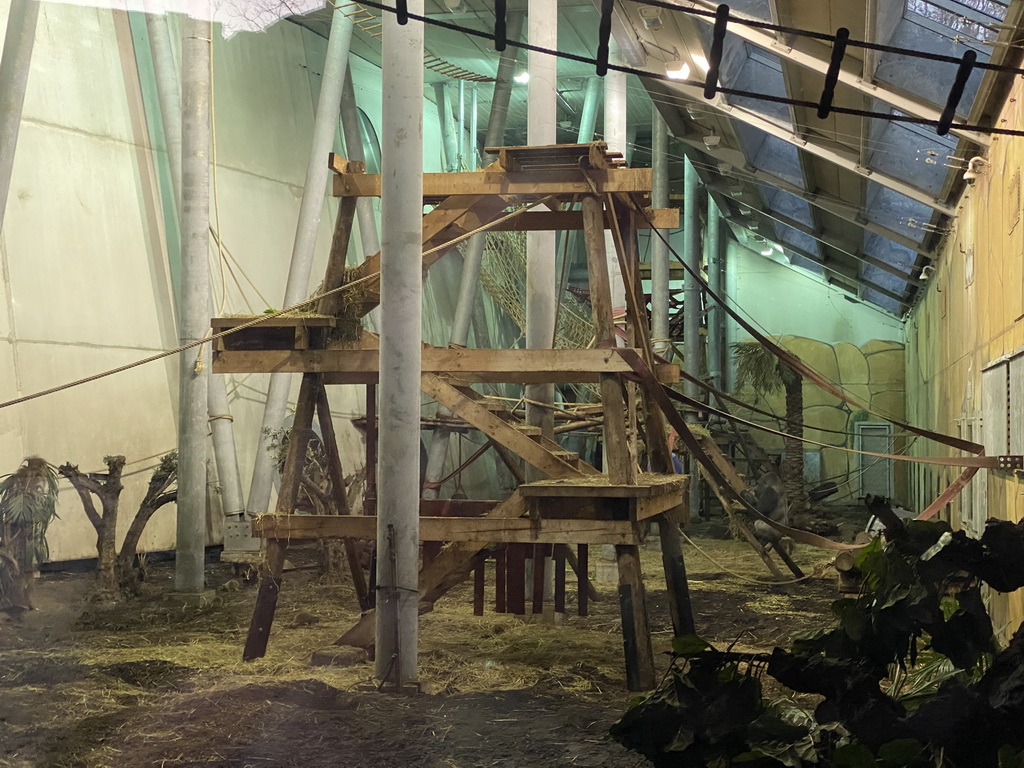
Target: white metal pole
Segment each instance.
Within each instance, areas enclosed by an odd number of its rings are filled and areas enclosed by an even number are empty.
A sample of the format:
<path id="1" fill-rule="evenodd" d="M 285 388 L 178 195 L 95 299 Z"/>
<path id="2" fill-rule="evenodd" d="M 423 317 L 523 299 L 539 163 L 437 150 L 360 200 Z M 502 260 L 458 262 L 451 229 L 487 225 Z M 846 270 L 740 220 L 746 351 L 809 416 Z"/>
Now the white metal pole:
<path id="1" fill-rule="evenodd" d="M 624 159 L 627 155 L 628 143 L 627 116 L 627 82 L 625 73 L 615 70 L 609 70 L 604 78 L 605 93 L 604 114 L 604 137 L 610 151 L 622 152 Z M 611 232 L 606 232 L 606 250 L 613 311 L 617 314 L 625 309 L 625 290 L 621 271 L 616 254 L 615 242 Z M 621 64 L 618 46 L 613 37 L 609 46 L 609 61 L 614 64 Z"/>
<path id="2" fill-rule="evenodd" d="M 341 102 L 341 119 L 348 160 L 366 162 L 366 158 L 353 82 L 350 68 L 346 68 L 345 82 Z M 380 251 L 378 226 L 371 197 L 359 197 L 356 204 L 356 216 L 361 247 L 364 259 L 374 255 Z"/>
<path id="3" fill-rule="evenodd" d="M 554 340 L 556 312 L 555 271 L 556 232 L 546 231 L 527 233 L 526 314 L 526 344 L 529 349 L 550 348 Z M 530 49 L 528 59 L 529 78 L 528 87 L 528 144 L 534 146 L 556 144 L 557 70 L 557 57 Z M 531 45 L 557 50 L 558 4 L 547 0 L 528 0 L 528 40 Z M 529 401 L 548 403 L 553 401 L 554 387 L 550 383 L 526 386 L 528 424 L 543 427 L 549 433 L 553 431 L 553 415 L 550 410 L 532 405 Z"/>
<path id="4" fill-rule="evenodd" d="M 456 172 L 458 163 L 458 148 L 451 102 L 450 84 L 446 82 L 435 82 L 433 85 L 442 141 L 443 159 L 443 167 L 446 172 Z"/>
<path id="5" fill-rule="evenodd" d="M 651 330 L 655 351 L 664 356 L 670 353 L 671 346 L 668 340 L 669 332 L 669 251 L 668 242 L 661 237 L 669 238 L 669 229 L 651 233 L 652 288 L 651 293 L 652 313 Z M 652 105 L 652 159 L 653 175 L 652 206 L 656 209 L 668 207 L 669 195 L 668 150 L 668 134 L 667 125 L 656 105 Z"/>
<path id="6" fill-rule="evenodd" d="M 210 72 L 211 22 L 189 18 L 184 19 L 182 49 L 182 265 L 179 301 L 179 342 L 184 345 L 204 337 L 209 324 L 209 220 Z M 209 344 L 180 355 L 177 524 L 175 587 L 182 592 L 198 592 L 204 588 L 207 477 L 206 446 L 208 379 L 210 363 Z"/>
<path id="7" fill-rule="evenodd" d="M 722 295 L 723 274 L 726 242 L 722 218 L 714 201 L 709 192 L 708 197 L 707 232 L 708 281 L 711 291 L 718 295 Z M 711 385 L 720 390 L 724 389 L 722 373 L 723 367 L 725 313 L 715 301 L 709 299 L 707 317 L 708 331 L 707 368 Z"/>
<path id="8" fill-rule="evenodd" d="M 153 61 L 158 97 L 175 201 L 175 208 L 181 227 L 182 197 L 182 163 L 181 104 L 177 74 L 175 69 L 166 14 L 147 12 L 145 16 Z M 226 516 L 243 515 L 245 505 L 224 375 L 211 375 L 208 384 L 208 408 L 213 447 L 221 493 L 222 507 Z M 213 300 L 211 287 L 209 316 L 213 314 Z"/>
<path id="9" fill-rule="evenodd" d="M 305 298 L 309 289 L 309 281 L 320 218 L 322 212 L 329 172 L 327 159 L 332 147 L 339 117 L 341 97 L 347 66 L 353 26 L 346 4 L 337 4 L 334 10 L 314 124 L 312 142 L 283 304 L 289 306 Z M 291 377 L 287 374 L 276 373 L 271 375 L 246 509 L 248 515 L 257 515 L 267 511 L 276 468 L 268 446 L 272 432 L 281 428 L 286 413 Z"/>
<path id="10" fill-rule="evenodd" d="M 457 158 L 456 171 L 461 171 L 466 164 L 465 159 L 465 153 L 466 145 L 465 138 L 467 126 L 466 123 L 466 104 L 465 81 L 460 79 L 458 83 L 458 94 L 459 102 L 457 144 Z"/>
<path id="11" fill-rule="evenodd" d="M 40 5 L 37 0 L 11 0 L 2 56 L 0 60 L 0 230 L 2 232 L 21 119 Z"/>
<path id="12" fill-rule="evenodd" d="M 423 71 L 423 25 L 415 22 L 399 26 L 395 14 L 383 14 L 382 219 L 389 224 L 383 230 L 381 263 L 380 420 L 378 479 L 377 583 L 379 588 L 376 618 L 376 676 L 402 686 L 417 680 L 419 536 L 419 478 L 421 399 L 420 390 L 422 322 L 422 192 L 424 80 Z M 408 0 L 409 12 L 423 14 L 423 0 Z"/>

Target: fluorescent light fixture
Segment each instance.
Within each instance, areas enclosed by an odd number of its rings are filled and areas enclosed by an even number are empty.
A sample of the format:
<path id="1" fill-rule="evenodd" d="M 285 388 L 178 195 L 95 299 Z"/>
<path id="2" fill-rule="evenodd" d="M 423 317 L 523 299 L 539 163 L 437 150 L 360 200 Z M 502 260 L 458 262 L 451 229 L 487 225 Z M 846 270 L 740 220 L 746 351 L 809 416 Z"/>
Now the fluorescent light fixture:
<path id="1" fill-rule="evenodd" d="M 695 65 L 704 72 L 707 73 L 710 67 L 708 60 L 702 55 L 698 54 L 691 57 Z"/>
<path id="2" fill-rule="evenodd" d="M 670 61 L 665 64 L 666 75 L 669 79 L 680 80 L 684 80 L 688 78 L 690 74 L 690 67 L 688 63 L 684 61 Z"/>
<path id="3" fill-rule="evenodd" d="M 526 84 L 530 79 L 530 75 L 528 71 L 525 70 L 513 76 L 513 80 L 517 83 L 522 84 Z"/>
<path id="4" fill-rule="evenodd" d="M 767 244 L 765 248 L 763 248 L 760 252 L 761 255 L 766 257 L 772 255 L 774 250 L 771 244 Z"/>

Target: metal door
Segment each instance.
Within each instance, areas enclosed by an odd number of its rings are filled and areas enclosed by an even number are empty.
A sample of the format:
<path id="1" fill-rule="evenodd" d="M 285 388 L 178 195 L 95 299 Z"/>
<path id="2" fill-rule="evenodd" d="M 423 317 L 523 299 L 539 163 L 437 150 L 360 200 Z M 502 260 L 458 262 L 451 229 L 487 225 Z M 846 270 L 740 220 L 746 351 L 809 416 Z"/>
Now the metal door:
<path id="1" fill-rule="evenodd" d="M 859 454 L 858 459 L 861 497 L 869 494 L 892 498 L 894 492 L 893 483 L 893 460 Z M 892 425 L 885 423 L 860 422 L 855 425 L 858 450 L 889 454 L 893 453 L 893 444 Z"/>

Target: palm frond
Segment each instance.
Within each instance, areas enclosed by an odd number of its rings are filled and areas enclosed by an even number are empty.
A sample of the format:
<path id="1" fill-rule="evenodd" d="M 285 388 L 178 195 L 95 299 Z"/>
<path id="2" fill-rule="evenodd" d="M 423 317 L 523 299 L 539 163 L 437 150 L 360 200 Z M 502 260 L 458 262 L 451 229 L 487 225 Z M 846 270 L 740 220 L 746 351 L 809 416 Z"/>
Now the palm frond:
<path id="1" fill-rule="evenodd" d="M 737 368 L 737 386 L 741 388 L 748 383 L 754 390 L 765 394 L 777 391 L 784 388 L 783 367 L 774 354 L 757 341 L 742 341 L 732 344 L 733 355 Z"/>

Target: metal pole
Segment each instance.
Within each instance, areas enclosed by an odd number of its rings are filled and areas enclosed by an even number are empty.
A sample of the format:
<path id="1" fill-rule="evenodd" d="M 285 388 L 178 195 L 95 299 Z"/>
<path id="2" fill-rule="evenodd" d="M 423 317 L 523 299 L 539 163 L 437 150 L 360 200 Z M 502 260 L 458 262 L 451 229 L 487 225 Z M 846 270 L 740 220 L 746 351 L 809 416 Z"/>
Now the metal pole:
<path id="1" fill-rule="evenodd" d="M 179 301 L 179 342 L 187 344 L 204 337 L 209 323 L 209 220 L 210 72 L 211 22 L 187 18 L 183 22 L 182 60 L 182 210 L 181 224 L 183 248 L 181 290 Z M 199 592 L 204 586 L 207 475 L 206 443 L 208 376 L 210 365 L 209 344 L 180 355 L 177 523 L 175 587 L 182 592 Z"/>
<path id="2" fill-rule="evenodd" d="M 551 348 L 554 339 L 556 309 L 555 232 L 529 232 L 527 236 L 526 302 L 526 344 L 528 348 Z M 529 74 L 528 91 L 528 143 L 533 146 L 556 144 L 557 58 L 531 49 L 528 59 Z M 557 49 L 558 6 L 548 0 L 528 0 L 528 39 L 531 45 L 549 49 Z M 528 401 L 552 403 L 555 388 L 551 383 L 526 386 L 526 419 L 529 424 L 541 427 L 550 437 L 553 433 L 553 412 L 533 405 Z"/>
<path id="3" fill-rule="evenodd" d="M 698 175 L 687 158 L 684 162 L 684 191 L 683 224 L 684 236 L 683 259 L 689 269 L 698 274 L 701 266 L 701 242 L 699 220 Z M 688 272 L 684 278 L 684 353 L 683 368 L 690 376 L 699 377 L 701 373 L 700 327 L 701 307 L 701 290 L 696 278 Z M 691 514 L 696 515 L 700 509 L 701 492 L 696 463 L 691 456 L 690 463 L 690 481 L 689 499 Z M 700 397 L 700 391 L 696 384 L 688 380 L 684 384 L 684 394 L 695 399 Z M 687 422 L 696 422 L 696 413 L 687 413 Z"/>
<path id="4" fill-rule="evenodd" d="M 594 76 L 587 79 L 583 106 L 577 136 L 577 143 L 588 143 L 594 140 L 594 136 L 602 89 L 602 78 Z M 564 295 L 567 288 L 570 275 L 578 248 L 579 230 L 573 230 L 565 233 L 560 233 L 557 254 L 559 273 L 559 287 L 557 295 L 560 301 Z M 568 264 L 562 262 L 563 257 Z M 572 208 L 579 208 L 576 204 Z"/>
<path id="5" fill-rule="evenodd" d="M 669 229 L 651 233 L 652 287 L 651 291 L 652 317 L 651 333 L 655 352 L 666 357 L 672 348 L 669 342 L 669 253 L 668 242 L 661 237 L 669 238 Z M 668 134 L 667 125 L 656 105 L 652 105 L 652 161 L 653 173 L 652 208 L 668 208 L 669 198 L 668 145 Z"/>
<path id="6" fill-rule="evenodd" d="M 470 239 L 463 253 L 463 265 L 450 339 L 451 344 L 465 346 L 468 342 L 470 325 L 476 315 L 476 307 L 479 294 L 478 286 L 486 235 L 480 234 Z M 508 47 L 500 59 L 496 76 L 492 104 L 504 104 L 504 108 L 492 108 L 489 120 L 485 146 L 496 146 L 503 143 L 512 79 L 516 62 L 515 47 Z M 440 428 L 434 430 L 431 434 L 425 478 L 427 483 L 437 483 L 443 476 L 449 444 L 450 430 Z M 517 40 L 521 31 L 523 17 L 520 13 L 509 19 L 507 32 L 510 39 Z M 439 488 L 425 488 L 422 493 L 423 499 L 435 499 L 439 497 Z M 448 413 L 446 409 L 439 407 L 438 414 Z M 477 337 L 478 345 L 482 334 L 478 328 Z M 474 152 L 474 162 L 479 155 Z M 473 90 L 474 101 L 477 93 Z"/>
<path id="7" fill-rule="evenodd" d="M 351 70 L 346 67 L 345 80 L 341 102 L 341 119 L 348 160 L 366 162 L 366 159 Z M 374 255 L 380 251 L 378 226 L 371 197 L 359 197 L 356 204 L 356 216 L 361 247 L 364 259 Z"/>
<path id="8" fill-rule="evenodd" d="M 478 119 L 478 88 L 475 82 L 471 89 L 471 106 L 470 129 L 470 161 L 468 165 L 470 170 L 476 170 L 479 164 L 480 152 L 479 154 Z"/>
<path id="9" fill-rule="evenodd" d="M 466 120 L 465 80 L 459 80 L 458 87 L 459 106 L 458 121 L 457 163 L 456 170 L 461 171 L 465 164 L 465 142 Z"/>
<path id="10" fill-rule="evenodd" d="M 40 5 L 37 0 L 11 0 L 2 55 L 0 59 L 0 232 L 3 227 L 28 77 Z"/>
<path id="11" fill-rule="evenodd" d="M 423 24 L 398 25 L 395 14 L 384 13 L 383 22 L 382 218 L 388 223 L 383 232 L 381 267 L 380 420 L 378 475 L 378 599 L 376 617 L 376 676 L 402 686 L 416 681 L 418 644 L 419 506 L 420 406 L 422 266 Z M 409 12 L 423 13 L 423 0 L 409 0 Z"/>
<path id="12" fill-rule="evenodd" d="M 610 70 L 604 78 L 605 107 L 604 112 L 604 138 L 609 150 L 619 152 L 626 156 L 628 145 L 627 116 L 627 82 L 625 72 Z M 616 254 L 615 242 L 612 233 L 606 231 L 606 250 L 613 311 L 617 314 L 625 309 L 625 290 L 621 271 Z M 609 52 L 609 61 L 616 64 L 621 63 L 617 44 L 614 38 L 610 41 Z"/>
<path id="13" fill-rule="evenodd" d="M 458 155 L 458 145 L 455 133 L 455 127 L 450 95 L 449 83 L 443 82 L 437 82 L 433 84 L 442 140 L 443 160 L 443 167 L 446 172 L 453 172 L 457 171 Z"/>
<path id="14" fill-rule="evenodd" d="M 334 10 L 316 113 L 310 154 L 283 303 L 287 307 L 307 296 L 316 240 L 328 178 L 327 159 L 332 147 L 338 120 L 342 90 L 346 72 L 353 25 L 345 4 L 338 4 Z M 270 435 L 281 427 L 285 417 L 292 378 L 288 374 L 276 373 L 271 375 L 246 509 L 248 516 L 266 513 L 276 471 L 269 447 Z"/>
<path id="15" fill-rule="evenodd" d="M 166 14 L 146 12 L 145 17 L 150 43 L 167 154 L 179 223 L 182 209 L 182 162 L 181 103 Z M 243 515 L 245 505 L 224 375 L 210 375 L 208 385 L 208 415 L 223 509 L 225 516 Z M 211 284 L 208 315 L 214 314 Z"/>
<path id="16" fill-rule="evenodd" d="M 722 296 L 722 284 L 724 265 L 726 240 L 724 236 L 722 218 L 715 203 L 709 193 L 707 224 L 708 282 L 712 292 Z M 711 385 L 720 390 L 723 390 L 723 377 L 724 333 L 725 313 L 715 301 L 709 301 L 707 314 L 708 336 L 707 340 L 708 372 Z"/>

